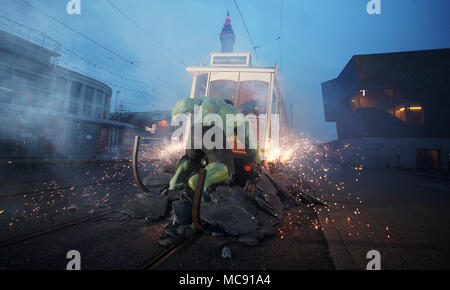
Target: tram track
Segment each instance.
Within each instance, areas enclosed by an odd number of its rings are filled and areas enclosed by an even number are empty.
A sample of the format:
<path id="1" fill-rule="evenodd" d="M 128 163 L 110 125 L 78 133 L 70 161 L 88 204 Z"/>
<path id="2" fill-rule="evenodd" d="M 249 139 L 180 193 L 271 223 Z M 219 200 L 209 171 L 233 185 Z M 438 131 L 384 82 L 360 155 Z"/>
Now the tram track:
<path id="1" fill-rule="evenodd" d="M 0 243 L 0 249 L 6 248 L 17 245 L 24 242 L 31 240 L 57 232 L 61 231 L 68 228 L 94 221 L 100 220 L 105 217 L 116 211 L 120 206 L 116 206 L 110 209 L 105 212 L 101 213 L 88 217 L 83 217 L 78 219 L 63 223 L 57 225 L 46 229 L 41 231 L 39 231 L 32 233 L 26 234 L 17 238 L 5 241 Z"/>
<path id="2" fill-rule="evenodd" d="M 53 188 L 48 188 L 30 191 L 23 191 L 18 193 L 14 193 L 10 194 L 0 195 L 0 198 L 5 198 L 19 196 L 28 195 L 39 194 L 39 193 L 55 191 L 62 190 L 73 189 L 77 188 L 90 186 L 110 184 L 117 183 L 125 181 L 129 181 L 135 179 L 132 177 L 128 177 L 130 178 L 125 178 L 114 180 L 108 181 L 104 181 L 89 183 L 85 183 L 76 185 L 66 186 L 61 186 Z"/>
<path id="3" fill-rule="evenodd" d="M 192 235 L 188 237 L 184 236 L 177 239 L 166 248 L 159 252 L 159 253 L 144 261 L 139 268 L 141 270 L 158 270 L 163 263 L 183 249 L 189 246 L 195 242 L 203 233 L 199 230 L 195 230 Z"/>

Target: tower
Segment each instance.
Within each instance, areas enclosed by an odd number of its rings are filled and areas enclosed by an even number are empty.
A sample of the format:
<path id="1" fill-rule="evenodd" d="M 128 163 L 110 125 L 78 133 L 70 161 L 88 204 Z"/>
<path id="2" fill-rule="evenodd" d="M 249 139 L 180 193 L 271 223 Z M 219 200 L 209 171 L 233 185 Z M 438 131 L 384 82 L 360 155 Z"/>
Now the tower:
<path id="1" fill-rule="evenodd" d="M 229 12 L 227 12 L 227 16 L 225 22 L 225 23 L 220 34 L 221 46 L 221 52 L 233 52 L 234 49 L 233 49 L 235 41 L 235 36 L 232 27 L 229 15 Z"/>

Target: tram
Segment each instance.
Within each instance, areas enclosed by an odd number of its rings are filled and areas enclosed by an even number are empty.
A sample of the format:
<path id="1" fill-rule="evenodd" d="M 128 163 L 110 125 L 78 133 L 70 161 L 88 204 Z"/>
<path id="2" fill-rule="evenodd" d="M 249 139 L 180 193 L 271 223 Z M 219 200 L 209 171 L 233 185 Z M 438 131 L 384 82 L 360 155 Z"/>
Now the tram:
<path id="1" fill-rule="evenodd" d="M 192 76 L 192 82 L 190 98 L 200 98 L 204 97 L 219 98 L 230 102 L 240 110 L 247 119 L 252 119 L 250 123 L 253 133 L 257 137 L 261 159 L 265 160 L 274 148 L 270 145 L 274 133 L 281 137 L 288 129 L 288 125 L 284 99 L 281 88 L 278 66 L 274 67 L 257 67 L 252 65 L 252 57 L 251 53 L 220 52 L 210 54 L 208 65 L 192 66 L 185 68 Z M 237 175 L 239 183 L 244 183 L 250 173 L 249 164 L 246 159 L 247 154 L 242 144 L 238 145 L 239 139 L 235 136 L 227 140 L 233 149 L 233 156 L 236 166 L 236 170 L 241 172 Z M 138 161 L 139 141 L 145 139 L 136 135 L 132 157 L 134 174 L 137 185 L 143 190 L 148 192 L 148 188 L 141 181 L 138 171 Z M 190 126 L 186 126 L 185 138 L 190 132 Z M 274 116 L 278 119 L 276 123 L 271 121 Z M 247 170 L 239 171 L 243 168 Z"/>
<path id="2" fill-rule="evenodd" d="M 252 65 L 252 57 L 251 53 L 210 53 L 209 65 L 187 67 L 187 72 L 193 76 L 190 98 L 208 97 L 224 99 L 230 101 L 246 116 L 256 119 L 251 125 L 255 135 L 258 139 L 263 160 L 271 148 L 270 143 L 270 139 L 274 130 L 279 130 L 278 134 L 287 130 L 288 125 L 285 108 L 285 105 L 280 83 L 278 66 L 274 67 L 256 67 Z M 233 150 L 236 159 L 245 154 L 245 150 L 239 150 L 238 141 L 236 138 L 227 142 L 234 142 Z M 271 119 L 273 115 L 278 115 L 278 128 L 271 128 L 274 123 Z"/>

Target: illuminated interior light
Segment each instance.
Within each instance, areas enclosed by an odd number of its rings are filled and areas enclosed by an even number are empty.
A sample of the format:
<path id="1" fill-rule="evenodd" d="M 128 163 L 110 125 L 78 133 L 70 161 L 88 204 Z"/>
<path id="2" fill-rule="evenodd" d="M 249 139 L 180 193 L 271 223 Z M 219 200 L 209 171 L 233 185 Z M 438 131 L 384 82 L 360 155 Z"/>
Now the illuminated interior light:
<path id="1" fill-rule="evenodd" d="M 405 111 L 405 108 L 403 107 L 404 108 L 400 108 L 399 111 Z"/>
<path id="2" fill-rule="evenodd" d="M 410 110 L 422 110 L 422 107 L 420 106 L 416 106 L 414 107 L 410 107 Z"/>

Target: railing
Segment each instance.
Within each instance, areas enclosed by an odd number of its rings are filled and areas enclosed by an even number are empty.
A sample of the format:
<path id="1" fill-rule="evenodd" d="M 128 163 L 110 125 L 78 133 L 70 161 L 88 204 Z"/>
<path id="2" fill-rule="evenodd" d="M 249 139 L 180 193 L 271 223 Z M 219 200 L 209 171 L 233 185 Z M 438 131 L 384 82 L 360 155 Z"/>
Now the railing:
<path id="1" fill-rule="evenodd" d="M 28 27 L 6 17 L 7 16 L 0 15 L 0 29 L 15 36 L 19 37 L 32 43 L 57 53 L 61 50 L 61 43 L 58 41 L 53 39 L 45 33 L 33 28 Z M 58 57 L 51 57 L 51 64 L 57 64 L 58 60 Z"/>

